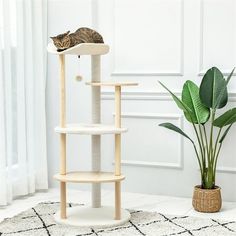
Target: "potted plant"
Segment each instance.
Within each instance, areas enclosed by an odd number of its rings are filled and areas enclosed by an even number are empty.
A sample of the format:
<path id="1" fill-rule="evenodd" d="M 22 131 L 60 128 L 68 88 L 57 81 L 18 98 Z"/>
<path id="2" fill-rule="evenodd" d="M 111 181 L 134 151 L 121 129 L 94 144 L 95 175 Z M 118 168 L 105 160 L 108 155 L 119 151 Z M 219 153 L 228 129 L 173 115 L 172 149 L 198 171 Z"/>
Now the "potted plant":
<path id="1" fill-rule="evenodd" d="M 221 148 L 224 140 L 234 122 L 236 122 L 236 108 L 231 109 L 216 118 L 216 110 L 224 107 L 228 101 L 228 97 L 227 86 L 234 72 L 234 68 L 226 79 L 218 68 L 214 67 L 206 72 L 201 82 L 200 88 L 190 80 L 186 81 L 183 87 L 181 99 L 169 90 L 166 86 L 159 82 L 171 95 L 178 107 L 182 110 L 187 121 L 191 123 L 195 133 L 196 139 L 194 140 L 189 137 L 183 130 L 170 123 L 162 123 L 161 126 L 176 132 L 189 139 L 193 146 L 200 169 L 201 177 L 201 185 L 195 186 L 193 197 L 193 206 L 195 210 L 202 212 L 216 212 L 220 210 L 222 202 L 220 188 L 216 184 L 216 171 L 217 163 Z M 207 122 L 209 125 L 207 130 L 206 126 Z"/>

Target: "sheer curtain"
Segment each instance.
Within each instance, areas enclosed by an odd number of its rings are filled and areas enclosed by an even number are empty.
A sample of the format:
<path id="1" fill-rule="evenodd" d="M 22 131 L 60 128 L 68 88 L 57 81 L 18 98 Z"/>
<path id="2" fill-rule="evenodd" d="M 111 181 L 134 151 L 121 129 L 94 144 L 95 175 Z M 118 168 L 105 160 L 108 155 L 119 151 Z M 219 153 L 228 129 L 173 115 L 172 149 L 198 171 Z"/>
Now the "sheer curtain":
<path id="1" fill-rule="evenodd" d="M 46 0 L 0 0 L 0 205 L 6 205 L 14 198 L 48 188 L 46 149 L 45 99 L 46 59 Z"/>

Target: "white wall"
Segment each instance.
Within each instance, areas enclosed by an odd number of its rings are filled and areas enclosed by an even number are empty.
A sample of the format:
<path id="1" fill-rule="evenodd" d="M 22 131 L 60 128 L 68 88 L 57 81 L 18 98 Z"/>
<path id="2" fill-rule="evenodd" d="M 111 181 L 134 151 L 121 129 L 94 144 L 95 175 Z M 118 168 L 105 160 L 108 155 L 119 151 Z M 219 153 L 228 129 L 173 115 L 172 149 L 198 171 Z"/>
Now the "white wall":
<path id="1" fill-rule="evenodd" d="M 104 80 L 114 79 L 124 81 L 138 81 L 140 85 L 135 88 L 130 88 L 123 91 L 122 109 L 123 125 L 129 127 L 129 133 L 125 134 L 122 140 L 123 172 L 127 177 L 123 185 L 123 190 L 130 191 L 179 196 L 191 196 L 193 187 L 200 181 L 197 163 L 193 150 L 189 142 L 178 135 L 170 132 L 158 126 L 159 123 L 169 121 L 181 126 L 188 134 L 193 135 L 191 127 L 184 119 L 182 113 L 178 110 L 168 94 L 158 85 L 157 80 L 161 81 L 179 95 L 183 84 L 188 78 L 199 84 L 204 71 L 213 65 L 217 66 L 226 74 L 236 65 L 236 29 L 235 25 L 236 5 L 235 0 L 100 0 L 96 1 L 80 0 L 49 0 L 49 9 L 48 18 L 49 36 L 65 31 L 69 29 L 74 30 L 81 26 L 93 26 L 101 32 L 105 40 L 111 47 L 110 55 L 104 56 L 102 63 L 103 67 L 102 72 Z M 73 57 L 68 59 L 68 121 L 85 121 L 90 119 L 90 90 L 83 83 L 75 82 L 74 77 L 80 70 L 85 80 L 89 80 L 90 61 L 88 57 L 83 57 L 79 60 Z M 58 65 L 57 58 L 49 55 L 48 65 L 47 102 L 48 140 L 49 177 L 58 171 L 59 152 L 58 147 L 58 136 L 52 131 L 58 122 Z M 234 146 L 236 128 L 233 128 L 222 152 L 218 170 L 217 184 L 222 187 L 224 200 L 236 200 L 236 162 Z M 90 137 L 73 136 L 68 138 L 68 169 L 85 168 L 90 168 Z M 114 151 L 113 136 L 102 136 L 103 169 L 111 171 Z M 102 94 L 103 123 L 112 123 L 114 110 L 113 91 L 105 89 Z M 230 100 L 229 107 L 236 106 L 236 81 L 234 77 L 230 85 Z M 50 178 L 51 186 L 55 186 L 55 181 Z"/>

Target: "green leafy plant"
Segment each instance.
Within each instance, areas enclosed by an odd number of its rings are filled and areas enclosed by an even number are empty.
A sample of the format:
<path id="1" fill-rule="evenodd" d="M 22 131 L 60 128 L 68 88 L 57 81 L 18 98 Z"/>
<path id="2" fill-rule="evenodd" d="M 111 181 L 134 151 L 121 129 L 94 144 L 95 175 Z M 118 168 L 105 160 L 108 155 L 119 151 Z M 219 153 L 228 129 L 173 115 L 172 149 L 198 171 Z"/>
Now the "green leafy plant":
<path id="1" fill-rule="evenodd" d="M 196 84 L 189 80 L 185 82 L 184 86 L 183 86 L 181 99 L 179 98 L 173 93 L 163 84 L 159 82 L 171 95 L 176 104 L 183 112 L 186 119 L 192 124 L 196 137 L 196 142 L 185 133 L 181 129 L 170 123 L 162 123 L 161 126 L 176 132 L 182 135 L 186 138 L 190 140 L 194 148 L 200 169 L 201 175 L 201 184 L 203 189 L 211 189 L 215 188 L 216 168 L 219 155 L 223 142 L 231 127 L 236 121 L 236 108 L 231 109 L 226 112 L 217 118 L 216 117 L 216 110 L 224 107 L 228 101 L 228 97 L 227 86 L 234 72 L 235 67 L 226 79 L 218 68 L 214 67 L 207 71 L 203 77 L 200 87 L 200 89 Z M 207 133 L 206 123 L 210 123 L 210 129 Z"/>

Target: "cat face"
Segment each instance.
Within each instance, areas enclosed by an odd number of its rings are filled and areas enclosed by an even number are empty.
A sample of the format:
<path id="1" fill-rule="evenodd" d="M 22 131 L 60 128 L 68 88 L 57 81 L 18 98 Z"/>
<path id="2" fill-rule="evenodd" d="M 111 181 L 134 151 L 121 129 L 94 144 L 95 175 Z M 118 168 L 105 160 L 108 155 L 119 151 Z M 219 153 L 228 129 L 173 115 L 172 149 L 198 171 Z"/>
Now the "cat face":
<path id="1" fill-rule="evenodd" d="M 69 48 L 70 46 L 70 39 L 69 35 L 70 31 L 65 32 L 67 33 L 56 35 L 58 36 L 50 37 L 53 41 L 53 42 L 57 49 L 57 51 L 62 51 Z"/>

